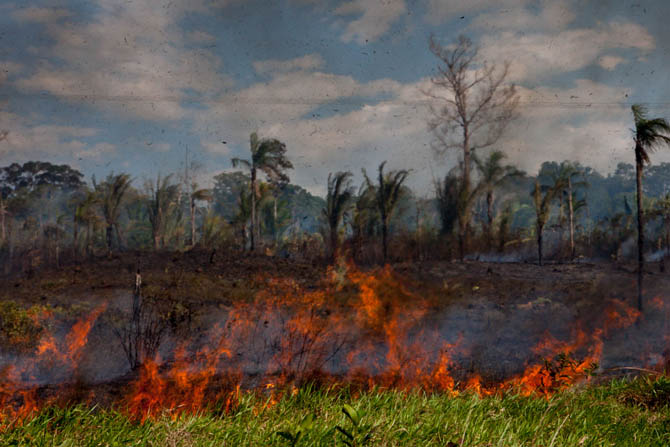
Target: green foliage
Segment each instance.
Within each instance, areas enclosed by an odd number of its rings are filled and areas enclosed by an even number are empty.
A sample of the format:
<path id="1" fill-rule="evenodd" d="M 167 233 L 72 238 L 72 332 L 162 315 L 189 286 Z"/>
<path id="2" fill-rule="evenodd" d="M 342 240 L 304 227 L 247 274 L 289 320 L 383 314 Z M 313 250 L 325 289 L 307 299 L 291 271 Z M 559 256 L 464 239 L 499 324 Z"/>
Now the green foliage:
<path id="1" fill-rule="evenodd" d="M 288 430 L 282 431 L 278 431 L 277 435 L 285 439 L 291 447 L 295 447 L 303 436 L 307 434 L 313 430 L 315 426 L 316 420 L 315 416 L 313 414 L 309 414 L 302 419 L 300 423 Z"/>
<path id="2" fill-rule="evenodd" d="M 0 346 L 4 349 L 12 351 L 24 351 L 32 349 L 37 345 L 44 329 L 38 321 L 36 317 L 48 309 L 42 306 L 34 306 L 26 310 L 13 301 L 7 300 L 0 302 Z"/>
<path id="3" fill-rule="evenodd" d="M 362 422 L 366 412 L 359 409 L 358 410 L 348 404 L 344 404 L 342 410 L 349 422 L 349 428 L 345 428 L 339 425 L 338 424 L 335 428 L 342 436 L 341 442 L 348 447 L 356 447 L 368 445 L 372 442 L 372 436 L 375 426 L 371 424 Z"/>
<path id="4" fill-rule="evenodd" d="M 84 186 L 83 178 L 83 174 L 67 165 L 55 165 L 48 162 L 32 161 L 21 165 L 14 163 L 8 166 L 0 168 L 0 193 L 3 198 L 14 196 L 21 191 L 30 193 L 42 186 L 50 186 L 60 191 L 74 191 Z"/>
<path id="5" fill-rule="evenodd" d="M 0 433 L 0 445 L 58 445 L 151 446 L 182 445 L 191 447 L 232 445 L 296 445 L 330 447 L 350 438 L 333 427 L 340 426 L 351 435 L 355 434 L 353 416 L 342 412 L 344 402 L 358 414 L 358 426 L 369 426 L 368 421 L 374 421 L 374 436 L 367 444 L 383 446 L 554 446 L 598 447 L 603 446 L 642 446 L 665 447 L 670 444 L 670 413 L 667 406 L 649 406 L 627 399 L 628 392 L 639 388 L 660 398 L 668 383 L 666 376 L 651 386 L 644 383 L 647 379 L 619 380 L 597 386 L 562 392 L 550 398 L 504 394 L 483 398 L 473 394 L 464 394 L 454 397 L 448 395 L 376 390 L 361 393 L 352 399 L 352 390 L 346 389 L 335 392 L 301 389 L 293 396 L 289 393 L 271 408 L 258 411 L 266 405 L 268 396 L 261 393 L 244 394 L 234 410 L 226 414 L 211 412 L 175 417 L 173 411 L 145 423 L 133 423 L 119 411 L 80 406 L 44 409 L 23 424 L 10 427 Z M 285 432 L 290 438 L 278 435 L 278 431 Z M 298 429 L 301 434 L 294 444 Z M 362 430 L 362 438 L 369 434 Z"/>

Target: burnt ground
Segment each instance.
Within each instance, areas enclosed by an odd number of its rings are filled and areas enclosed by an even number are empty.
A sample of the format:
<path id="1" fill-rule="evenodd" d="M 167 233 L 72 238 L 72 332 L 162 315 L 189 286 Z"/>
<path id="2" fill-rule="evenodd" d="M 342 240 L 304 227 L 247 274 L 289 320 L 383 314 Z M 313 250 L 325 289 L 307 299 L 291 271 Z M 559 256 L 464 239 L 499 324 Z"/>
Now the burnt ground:
<path id="1" fill-rule="evenodd" d="M 661 297 L 664 308 L 648 306 L 641 324 L 607 322 L 607 317 L 613 310 L 624 320 L 637 301 L 635 264 L 574 263 L 538 265 L 521 263 L 490 263 L 470 261 L 465 263 L 453 262 L 401 263 L 392 266 L 393 278 L 415 298 L 425 298 L 429 304 L 428 312 L 410 330 L 412 337 L 428 351 L 436 352 L 441 348 L 423 334 L 423 328 L 437 333 L 440 340 L 460 343 L 452 368 L 459 379 L 477 372 L 489 383 L 521 373 L 528 364 L 542 361 L 543 353 L 533 349 L 548 334 L 559 342 L 570 343 L 577 337 L 576 330 L 583 330 L 590 336 L 597 332 L 605 342 L 600 371 L 611 371 L 622 366 L 662 368 L 668 357 L 668 322 L 670 273 L 660 273 L 658 264 L 650 264 L 645 279 L 645 299 L 649 304 L 654 297 Z M 291 279 L 305 291 L 317 291 L 323 288 L 327 267 L 262 255 L 250 256 L 237 253 L 217 254 L 212 261 L 210 251 L 182 253 L 125 253 L 89 261 L 84 264 L 0 279 L 0 300 L 13 300 L 25 306 L 49 305 L 71 323 L 103 302 L 122 309 L 128 306 L 138 264 L 141 269 L 144 290 L 184 303 L 194 314 L 190 338 L 202 337 L 237 302 L 250 300 L 267 286 L 267 278 Z M 102 324 L 96 324 L 89 337 L 89 348 L 81 358 L 76 380 L 114 388 L 116 383 L 126 382 L 129 369 L 114 334 Z M 352 298 L 345 287 L 331 307 L 347 310 Z M 388 318 L 411 312 L 412 303 L 406 300 L 398 303 L 399 310 L 386 310 Z M 71 378 L 45 373 L 44 384 L 71 382 Z M 345 372 L 340 367 L 343 357 L 334 356 L 328 369 L 336 374 Z M 19 361 L 17 357 L 0 353 L 0 366 Z M 383 356 L 385 348 L 377 342 L 370 357 Z M 165 344 L 173 349 L 179 334 Z M 363 267 L 363 271 L 379 271 Z"/>
<path id="2" fill-rule="evenodd" d="M 204 305 L 245 299 L 263 286 L 260 277 L 291 278 L 307 289 L 319 287 L 326 273 L 326 266 L 267 256 L 235 253 L 217 254 L 210 263 L 210 252 L 146 253 L 119 253 L 110 258 L 102 257 L 78 265 L 0 278 L 0 299 L 10 299 L 25 305 L 42 304 L 67 307 L 107 298 L 110 291 L 133 290 L 137 265 L 141 269 L 143 285 L 179 290 L 185 300 L 199 301 Z M 547 264 L 541 267 L 531 263 L 493 263 L 473 261 L 453 262 L 398 263 L 392 266 L 394 271 L 420 292 L 444 291 L 445 298 L 463 300 L 484 296 L 498 304 L 530 302 L 543 297 L 556 298 L 560 301 L 595 305 L 606 296 L 636 303 L 636 264 L 616 264 L 612 262 Z M 660 273 L 657 263 L 647 265 L 645 280 L 645 296 L 651 297 L 663 294 L 670 287 L 670 272 Z M 363 266 L 361 270 L 372 270 Z"/>

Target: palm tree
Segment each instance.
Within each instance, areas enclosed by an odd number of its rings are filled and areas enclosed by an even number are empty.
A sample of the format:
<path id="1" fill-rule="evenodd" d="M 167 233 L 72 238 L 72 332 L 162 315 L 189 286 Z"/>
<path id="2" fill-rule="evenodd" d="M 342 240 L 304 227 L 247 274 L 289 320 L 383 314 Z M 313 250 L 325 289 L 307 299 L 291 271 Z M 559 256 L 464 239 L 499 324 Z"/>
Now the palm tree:
<path id="1" fill-rule="evenodd" d="M 329 232 L 331 255 L 332 262 L 336 260 L 339 243 L 338 236 L 338 227 L 350 208 L 354 193 L 350 180 L 352 176 L 351 172 L 337 172 L 335 175 L 329 174 L 328 179 L 328 187 L 326 201 L 326 207 L 322 209 L 323 214 L 328 224 Z"/>
<path id="2" fill-rule="evenodd" d="M 179 185 L 172 182 L 172 175 L 162 177 L 158 174 L 155 185 L 151 182 L 147 182 L 146 187 L 149 197 L 147 203 L 147 208 L 149 220 L 151 224 L 154 243 L 154 249 L 157 250 L 165 245 L 165 234 L 166 226 L 176 206 L 179 193 Z"/>
<path id="3" fill-rule="evenodd" d="M 582 188 L 587 186 L 586 181 L 575 181 L 575 178 L 583 175 L 583 169 L 577 164 L 568 161 L 564 161 L 551 173 L 551 177 L 554 183 L 554 187 L 557 197 L 561 200 L 560 214 L 561 212 L 560 224 L 562 229 L 564 219 L 563 212 L 564 197 L 567 198 L 568 221 L 570 242 L 570 258 L 574 259 L 575 255 L 574 228 L 574 216 L 575 212 L 586 204 L 585 200 L 576 200 L 575 194 L 576 194 L 575 188 Z"/>
<path id="4" fill-rule="evenodd" d="M 75 233 L 74 236 L 74 249 L 75 261 L 78 253 L 77 247 L 78 231 L 79 226 L 82 225 L 86 227 L 85 246 L 85 251 L 87 256 L 89 256 L 91 252 L 91 235 L 93 227 L 99 222 L 99 217 L 94 208 L 100 203 L 100 199 L 94 191 L 88 191 L 80 201 L 75 205 L 74 224 Z"/>
<path id="5" fill-rule="evenodd" d="M 292 164 L 285 156 L 286 148 L 285 144 L 276 139 L 259 139 L 257 133 L 253 132 L 250 136 L 250 146 L 251 160 L 236 158 L 231 159 L 233 167 L 242 165 L 249 169 L 251 180 L 250 186 L 251 192 L 251 250 L 255 251 L 255 240 L 254 233 L 257 225 L 256 212 L 256 189 L 257 169 L 263 172 L 273 181 L 279 181 L 288 183 L 289 178 L 284 171 L 293 168 Z"/>
<path id="6" fill-rule="evenodd" d="M 251 216 L 251 191 L 246 191 L 243 189 L 240 190 L 238 205 L 238 213 L 234 216 L 234 221 L 238 226 L 239 224 L 242 236 L 242 248 L 243 252 L 246 248 L 247 236 L 247 224 Z"/>
<path id="7" fill-rule="evenodd" d="M 549 219 L 551 212 L 551 203 L 554 199 L 558 191 L 559 191 L 563 188 L 562 180 L 557 183 L 552 187 L 542 187 L 537 179 L 536 181 L 532 195 L 536 213 L 536 233 L 538 248 L 538 262 L 541 267 L 543 264 L 543 229 Z"/>
<path id="8" fill-rule="evenodd" d="M 486 229 L 488 250 L 490 251 L 492 246 L 492 234 L 494 217 L 493 213 L 494 191 L 512 177 L 521 175 L 521 172 L 511 165 L 502 166 L 501 162 L 506 156 L 503 152 L 497 150 L 490 153 L 488 157 L 483 161 L 473 154 L 473 158 L 480 175 L 479 183 L 477 188 L 479 192 L 486 194 L 487 214 L 487 220 Z"/>
<path id="9" fill-rule="evenodd" d="M 119 228 L 119 220 L 121 209 L 121 204 L 131 185 L 131 177 L 127 174 L 121 174 L 115 175 L 112 173 L 107 176 L 106 180 L 99 184 L 95 184 L 95 179 L 93 180 L 94 188 L 101 204 L 103 217 L 106 223 L 106 241 L 108 252 L 111 255 L 112 247 L 112 234 L 115 229 L 117 237 L 117 242 L 121 247 L 122 243 L 121 234 Z"/>
<path id="10" fill-rule="evenodd" d="M 670 146 L 670 124 L 665 118 L 647 118 L 647 109 L 641 105 L 636 104 L 631 107 L 634 119 L 635 126 L 634 133 L 636 168 L 637 212 L 638 246 L 638 309 L 642 311 L 642 286 L 644 262 L 644 220 L 642 202 L 642 176 L 645 163 L 650 163 L 649 154 L 659 147 L 665 145 Z"/>
<path id="11" fill-rule="evenodd" d="M 196 240 L 196 230 L 195 226 L 196 214 L 196 201 L 211 201 L 213 197 L 211 190 L 207 189 L 198 189 L 196 183 L 191 183 L 191 190 L 189 194 L 190 215 L 191 225 L 191 238 L 190 245 L 194 247 Z"/>
<path id="12" fill-rule="evenodd" d="M 409 173 L 409 170 L 399 170 L 391 171 L 386 174 L 383 171 L 386 161 L 383 161 L 378 168 L 378 185 L 373 185 L 363 168 L 363 174 L 369 189 L 374 189 L 375 193 L 375 201 L 381 217 L 382 235 L 383 259 L 385 264 L 387 260 L 388 248 L 388 227 L 391 216 L 400 196 L 401 188 Z"/>

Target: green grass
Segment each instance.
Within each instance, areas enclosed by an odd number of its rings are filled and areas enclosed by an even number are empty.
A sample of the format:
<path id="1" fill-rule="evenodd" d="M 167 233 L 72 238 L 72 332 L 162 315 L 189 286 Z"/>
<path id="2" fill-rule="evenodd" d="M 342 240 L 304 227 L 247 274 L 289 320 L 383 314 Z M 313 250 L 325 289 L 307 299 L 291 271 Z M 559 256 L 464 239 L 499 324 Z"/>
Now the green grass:
<path id="1" fill-rule="evenodd" d="M 198 415 L 184 415 L 174 418 L 168 413 L 157 419 L 141 423 L 130 421 L 122 412 L 77 406 L 62 409 L 49 407 L 21 425 L 6 429 L 0 435 L 0 446 L 222 446 L 322 446 L 349 445 L 393 446 L 544 446 L 670 446 L 670 403 L 666 394 L 669 378 L 656 379 L 638 379 L 632 382 L 614 381 L 607 384 L 559 393 L 549 399 L 511 394 L 482 398 L 472 394 L 463 394 L 456 397 L 394 391 L 372 391 L 355 396 L 346 390 L 328 392 L 305 388 L 294 394 L 288 393 L 274 406 L 264 409 L 269 398 L 260 394 L 245 394 L 235 410 L 226 415 L 214 411 Z M 349 439 L 343 432 L 353 435 Z"/>

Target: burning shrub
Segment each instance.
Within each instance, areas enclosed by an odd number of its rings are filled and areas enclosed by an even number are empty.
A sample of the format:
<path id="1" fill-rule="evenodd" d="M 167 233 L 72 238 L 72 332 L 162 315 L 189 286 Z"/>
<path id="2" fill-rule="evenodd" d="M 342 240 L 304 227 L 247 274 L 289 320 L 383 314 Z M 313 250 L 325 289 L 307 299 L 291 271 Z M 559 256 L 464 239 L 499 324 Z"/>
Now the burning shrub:
<path id="1" fill-rule="evenodd" d="M 143 293 L 138 286 L 133 296 L 132 307 L 129 314 L 118 312 L 112 316 L 114 331 L 119 339 L 131 369 L 136 369 L 146 361 L 154 359 L 167 332 L 170 331 L 175 334 L 188 329 L 193 318 L 193 310 L 176 297 L 168 290 L 155 287 L 147 287 Z"/>
<path id="2" fill-rule="evenodd" d="M 13 301 L 5 301 L 0 303 L 0 346 L 4 349 L 11 351 L 27 351 L 35 348 L 44 329 L 39 320 L 39 316 L 48 311 L 46 307 L 42 306 L 34 306 L 26 310 L 22 308 Z"/>

